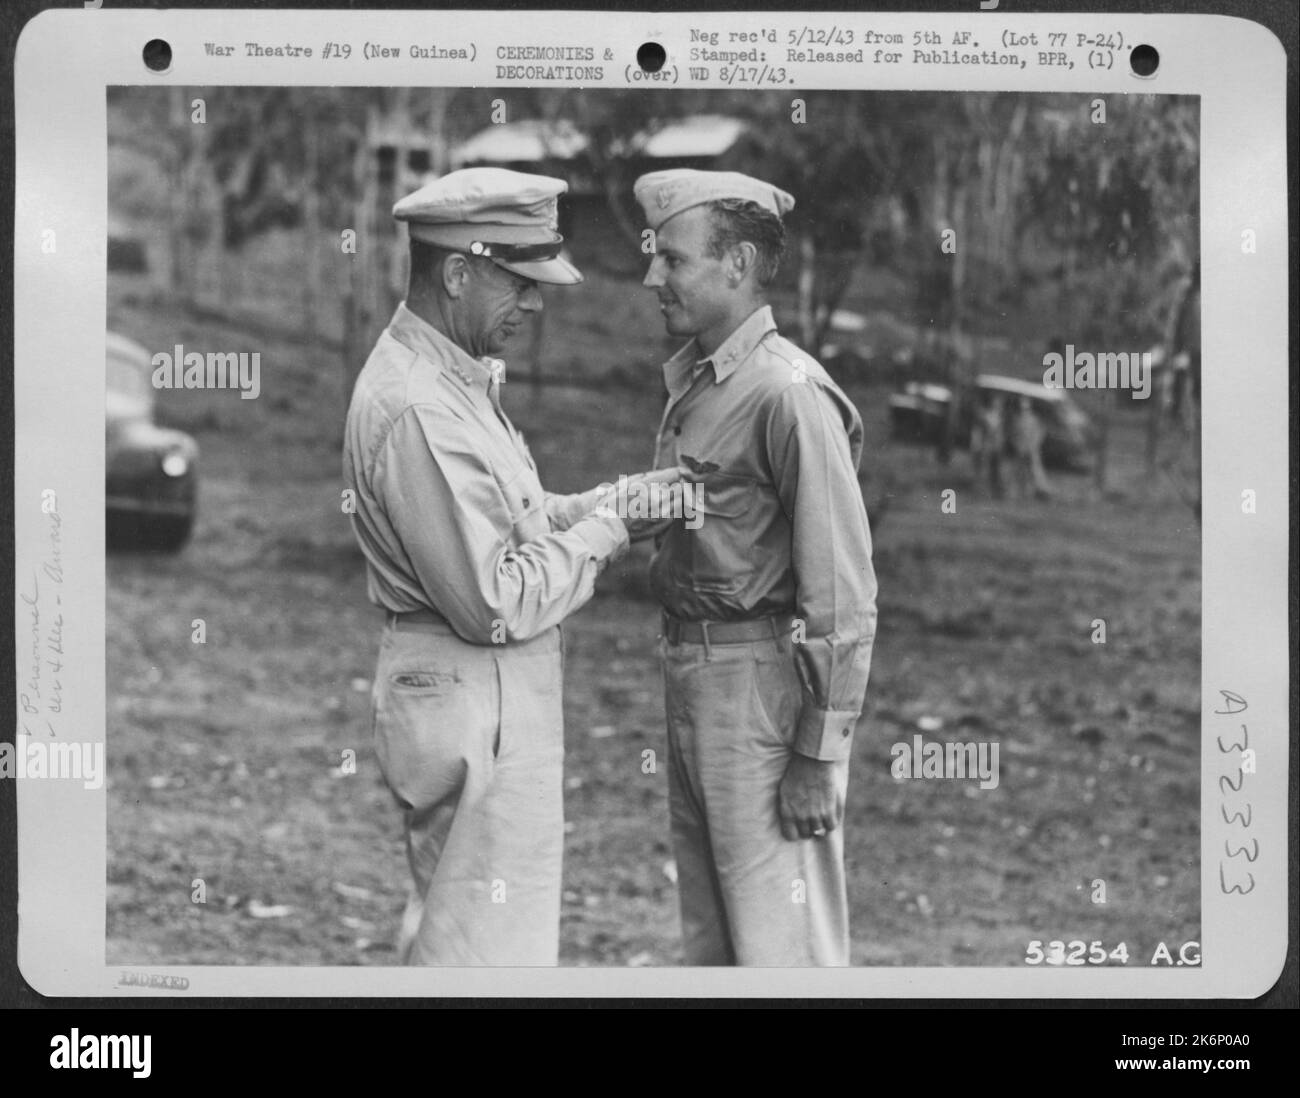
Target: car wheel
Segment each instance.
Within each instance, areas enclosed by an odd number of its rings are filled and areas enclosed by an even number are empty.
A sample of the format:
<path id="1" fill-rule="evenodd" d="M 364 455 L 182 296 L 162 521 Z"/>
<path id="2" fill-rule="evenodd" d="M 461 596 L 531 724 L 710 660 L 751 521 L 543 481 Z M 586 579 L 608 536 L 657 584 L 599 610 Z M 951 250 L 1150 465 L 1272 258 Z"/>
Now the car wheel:
<path id="1" fill-rule="evenodd" d="M 156 519 L 149 526 L 145 547 L 159 552 L 178 552 L 188 541 L 192 532 L 194 520 L 193 512 L 182 516 L 169 516 Z"/>
<path id="2" fill-rule="evenodd" d="M 175 553 L 183 548 L 191 536 L 194 522 L 194 513 L 182 515 L 149 516 L 136 514 L 111 514 L 107 516 L 106 526 L 107 542 L 110 547 L 155 552 Z"/>

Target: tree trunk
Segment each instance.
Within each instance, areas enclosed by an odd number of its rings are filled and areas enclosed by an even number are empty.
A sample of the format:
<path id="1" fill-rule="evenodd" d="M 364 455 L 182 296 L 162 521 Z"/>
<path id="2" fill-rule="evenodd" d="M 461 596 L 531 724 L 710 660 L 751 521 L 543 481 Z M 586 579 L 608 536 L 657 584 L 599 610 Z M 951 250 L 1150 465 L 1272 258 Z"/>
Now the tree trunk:
<path id="1" fill-rule="evenodd" d="M 367 105 L 365 128 L 354 158 L 354 191 L 358 197 L 355 204 L 352 228 L 356 235 L 355 252 L 346 254 L 349 267 L 348 291 L 346 295 L 342 371 L 342 393 L 345 412 L 350 401 L 352 390 L 368 351 L 367 344 L 373 313 L 371 306 L 373 274 L 376 250 L 372 230 L 372 211 L 377 200 L 377 186 L 374 147 L 378 132 L 378 107 L 372 103 Z"/>
<path id="2" fill-rule="evenodd" d="M 217 202 L 214 233 L 215 245 L 215 256 L 220 298 L 223 308 L 230 308 L 234 302 L 235 289 L 238 284 L 235 269 L 227 245 L 227 210 L 224 191 L 219 190 L 217 194 Z"/>
<path id="3" fill-rule="evenodd" d="M 307 116 L 304 120 L 305 169 L 303 213 L 304 259 L 304 274 L 301 323 L 303 339 L 311 339 L 317 333 L 316 322 L 317 303 L 321 298 L 321 225 L 319 195 L 320 180 L 319 163 L 319 147 L 317 125 L 314 119 Z"/>
<path id="4" fill-rule="evenodd" d="M 433 174 L 439 176 L 446 174 L 449 168 L 449 149 L 446 122 L 454 89 L 440 88 L 428 89 L 429 105 L 428 120 L 426 128 L 430 152 L 430 169 Z"/>
<path id="5" fill-rule="evenodd" d="M 1147 422 L 1145 454 L 1145 471 L 1148 493 L 1152 493 L 1156 485 L 1158 470 L 1159 447 L 1162 421 L 1164 414 L 1162 384 L 1167 372 L 1171 367 L 1167 357 L 1162 363 L 1160 374 L 1152 379 L 1152 388 L 1147 415 Z"/>
<path id="6" fill-rule="evenodd" d="M 1104 499 L 1108 489 L 1108 474 L 1111 422 L 1114 405 L 1114 391 L 1109 388 L 1098 389 L 1099 400 L 1098 429 L 1098 442 L 1094 472 L 1094 488 L 1098 499 Z"/>
<path id="7" fill-rule="evenodd" d="M 948 312 L 948 378 L 951 394 L 940 453 L 940 460 L 946 464 L 959 443 L 960 421 L 971 382 L 972 361 L 966 351 L 967 340 L 964 325 L 966 310 L 967 258 L 973 244 L 967 210 L 969 192 L 962 158 L 957 164 L 959 181 L 951 190 L 950 226 L 955 232 L 956 246 L 954 252 L 946 258 L 951 265 Z"/>
<path id="8" fill-rule="evenodd" d="M 860 257 L 860 252 L 855 252 L 834 281 L 817 308 L 817 321 L 815 327 L 814 342 L 806 347 L 815 358 L 820 358 L 824 346 L 829 338 L 833 317 L 855 275 Z"/>
<path id="9" fill-rule="evenodd" d="M 816 336 L 815 302 L 817 247 L 810 231 L 800 233 L 799 244 L 798 295 L 798 314 L 801 342 L 801 346 L 810 349 L 810 353 L 817 354 L 813 347 Z"/>
<path id="10" fill-rule="evenodd" d="M 182 233 L 186 249 L 186 273 L 190 279 L 189 285 L 195 301 L 204 307 L 219 310 L 227 306 L 220 257 L 224 251 L 222 190 L 216 180 L 209 154 L 209 131 L 207 123 L 195 123 L 186 112 L 184 119 L 187 154 L 181 190 L 183 198 Z M 181 111 L 188 112 L 188 106 L 182 97 Z"/>
<path id="11" fill-rule="evenodd" d="M 607 205 L 616 227 L 626 241 L 640 251 L 641 243 L 641 232 L 628 215 L 624 202 L 625 196 L 629 189 L 624 182 L 622 171 L 615 160 L 594 154 L 590 158 L 601 181 Z"/>
<path id="12" fill-rule="evenodd" d="M 179 300 L 187 303 L 190 298 L 189 264 L 185 236 L 186 209 L 185 180 L 191 137 L 185 99 L 185 88 L 173 85 L 169 90 L 169 122 L 175 137 L 175 157 L 170 165 L 167 210 L 168 214 L 168 236 L 171 289 Z"/>
<path id="13" fill-rule="evenodd" d="M 1014 211 L 1021 183 L 1021 155 L 1019 151 L 1019 142 L 1028 118 L 1027 104 L 1018 100 L 1005 134 L 998 146 L 993 173 L 993 192 L 989 222 L 989 259 L 993 266 L 998 286 L 1004 288 L 1013 282 L 1009 272 L 1013 265 Z"/>

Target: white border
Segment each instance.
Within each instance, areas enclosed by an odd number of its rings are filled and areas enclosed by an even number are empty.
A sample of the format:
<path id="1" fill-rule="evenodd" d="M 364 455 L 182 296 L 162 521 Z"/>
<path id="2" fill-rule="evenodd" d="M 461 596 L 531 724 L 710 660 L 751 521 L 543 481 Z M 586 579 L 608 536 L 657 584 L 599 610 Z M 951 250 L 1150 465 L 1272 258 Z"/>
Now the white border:
<path id="1" fill-rule="evenodd" d="M 509 12 L 508 30 L 493 12 L 371 12 L 46 10 L 26 25 L 16 48 L 15 393 L 16 580 L 19 594 L 48 549 L 48 517 L 39 510 L 42 488 L 57 490 L 63 522 L 66 666 L 77 673 L 62 725 L 84 740 L 104 739 L 103 344 L 106 301 L 106 87 L 123 84 L 511 85 L 495 79 L 492 43 L 588 45 L 617 54 L 600 86 L 627 88 L 623 73 L 641 42 L 653 38 L 684 70 L 689 30 L 846 25 L 885 31 L 969 29 L 990 42 L 1003 30 L 1115 32 L 1160 48 L 1161 70 L 1143 82 L 1117 62 L 1111 71 L 899 66 L 803 66 L 792 90 L 847 88 L 1194 94 L 1201 95 L 1204 406 L 1202 881 L 1202 966 L 1190 969 L 904 968 L 874 967 L 839 970 L 522 969 L 303 968 L 104 965 L 106 794 L 69 782 L 19 781 L 19 964 L 24 977 L 44 995 L 357 996 L 634 996 L 1252 997 L 1266 992 L 1279 975 L 1286 950 L 1288 710 L 1287 558 L 1288 496 L 1285 52 L 1275 35 L 1254 23 L 1228 17 L 978 13 L 970 14 Z M 1212 716 L 1222 687 L 1246 697 L 1258 772 L 1248 777 L 1261 851 L 1250 896 L 1221 896 L 1216 868 L 1227 828 L 1219 822 L 1219 777 L 1228 771 L 1213 739 L 1234 730 Z M 201 43 L 254 40 L 302 42 L 386 40 L 478 45 L 477 62 L 384 61 L 268 60 L 207 57 Z M 185 992 L 117 986 L 123 971 L 184 977 Z M 141 46 L 157 36 L 173 45 L 173 66 L 161 77 L 143 68 Z M 1256 230 L 1259 253 L 1244 256 L 1239 242 L 1243 228 Z M 25 619 L 18 603 L 15 631 L 21 679 Z M 1257 514 L 1241 513 L 1242 489 L 1257 492 Z M 56 230 L 57 254 L 41 252 L 42 231 Z"/>

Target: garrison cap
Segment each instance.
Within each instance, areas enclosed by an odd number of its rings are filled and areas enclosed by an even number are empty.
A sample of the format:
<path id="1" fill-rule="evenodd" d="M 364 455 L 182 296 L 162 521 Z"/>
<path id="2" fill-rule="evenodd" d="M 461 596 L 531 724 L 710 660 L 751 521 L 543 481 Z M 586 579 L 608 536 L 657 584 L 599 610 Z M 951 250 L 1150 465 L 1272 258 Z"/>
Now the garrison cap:
<path id="1" fill-rule="evenodd" d="M 721 172 L 686 169 L 674 169 L 653 172 L 640 177 L 634 184 L 634 196 L 645 212 L 647 223 L 656 230 L 671 217 L 690 208 L 721 199 L 735 199 L 752 201 L 779 218 L 794 207 L 796 201 L 790 194 L 770 184 L 738 172 Z"/>
<path id="2" fill-rule="evenodd" d="M 562 179 L 485 167 L 456 170 L 431 182 L 398 201 L 393 208 L 394 219 L 408 222 L 411 239 L 457 251 L 488 257 L 503 268 L 535 281 L 557 284 L 576 284 L 584 280 L 580 272 L 560 254 L 564 238 L 557 232 L 558 198 L 569 186 Z"/>

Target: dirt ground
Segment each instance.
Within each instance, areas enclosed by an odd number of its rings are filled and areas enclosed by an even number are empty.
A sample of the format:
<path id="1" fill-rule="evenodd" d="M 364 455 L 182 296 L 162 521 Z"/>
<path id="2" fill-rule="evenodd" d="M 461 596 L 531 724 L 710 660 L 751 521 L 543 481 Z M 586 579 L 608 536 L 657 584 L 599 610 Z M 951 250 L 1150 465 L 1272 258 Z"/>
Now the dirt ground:
<path id="1" fill-rule="evenodd" d="M 1051 501 L 989 500 L 973 482 L 964 455 L 943 469 L 929 452 L 886 444 L 886 389 L 853 391 L 866 420 L 865 496 L 875 512 L 880 621 L 866 708 L 856 739 L 846 825 L 854 963 L 866 965 L 1023 965 L 1030 939 L 1122 943 L 1142 964 L 1157 943 L 1199 939 L 1200 536 L 1190 511 L 1169 489 L 1142 484 L 1139 416 L 1121 415 L 1113 436 L 1114 494 L 1097 500 L 1084 477 L 1058 477 Z M 192 544 L 175 558 L 122 552 L 108 558 L 109 820 L 108 962 L 309 965 L 389 965 L 407 883 L 399 817 L 369 749 L 368 702 L 380 616 L 365 600 L 362 562 L 340 506 L 340 368 L 335 347 L 175 309 L 142 289 L 118 286 L 110 298 L 109 325 L 151 347 L 262 350 L 262 397 L 242 402 L 236 393 L 160 393 L 160 419 L 194 433 L 201 447 L 200 517 Z M 664 751 L 662 691 L 654 649 L 657 622 L 639 551 L 603 576 L 597 597 L 566 625 L 566 851 L 561 956 L 564 965 L 674 965 L 680 958 L 664 767 L 642 774 L 642 750 Z M 553 491 L 576 490 L 646 465 L 661 404 L 658 395 L 529 388 L 519 382 L 504 397 Z M 998 741 L 1001 784 L 892 778 L 890 747 L 921 732 L 927 740 Z M 628 358 L 617 333 L 657 328 L 634 284 L 582 336 Z M 651 373 L 668 345 L 654 340 L 629 356 Z M 942 489 L 957 490 L 957 513 L 941 513 Z M 194 618 L 206 622 L 206 644 L 191 643 Z M 1106 644 L 1091 642 L 1096 618 L 1106 621 Z"/>

